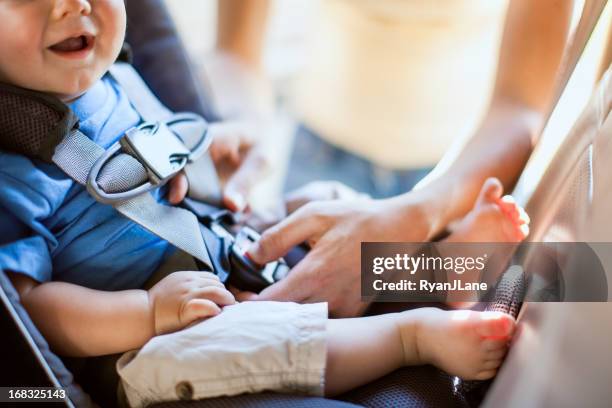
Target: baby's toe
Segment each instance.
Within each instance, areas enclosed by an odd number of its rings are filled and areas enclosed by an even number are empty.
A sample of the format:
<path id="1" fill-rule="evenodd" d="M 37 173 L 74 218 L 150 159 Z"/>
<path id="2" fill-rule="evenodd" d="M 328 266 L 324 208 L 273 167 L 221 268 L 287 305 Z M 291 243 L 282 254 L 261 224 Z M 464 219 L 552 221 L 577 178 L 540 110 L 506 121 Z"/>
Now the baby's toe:
<path id="1" fill-rule="evenodd" d="M 520 217 L 520 213 L 519 208 L 520 208 L 513 197 L 509 195 L 506 195 L 499 200 L 498 204 L 503 212 L 512 220 L 517 222 Z"/>
<path id="2" fill-rule="evenodd" d="M 506 342 L 500 346 L 497 346 L 497 348 L 488 350 L 489 351 L 485 351 L 485 359 L 488 360 L 502 360 L 505 356 L 508 350 L 507 342 Z"/>
<path id="3" fill-rule="evenodd" d="M 523 224 L 519 226 L 518 227 L 518 239 L 521 241 L 525 239 L 529 234 L 530 229 L 528 224 Z"/>
<path id="4" fill-rule="evenodd" d="M 518 210 L 519 214 L 519 218 L 518 220 L 520 224 L 530 224 L 530 218 L 526 211 L 521 207 L 519 205 Z"/>
<path id="5" fill-rule="evenodd" d="M 492 378 L 496 375 L 497 371 L 497 369 L 493 369 L 489 370 L 485 370 L 481 371 L 476 375 L 475 380 L 487 380 Z"/>
<path id="6" fill-rule="evenodd" d="M 483 185 L 480 192 L 478 200 L 477 199 L 478 204 L 482 204 L 493 203 L 499 200 L 503 192 L 503 187 L 501 183 L 497 178 L 491 177 L 486 180 Z"/>
<path id="7" fill-rule="evenodd" d="M 482 366 L 482 371 L 496 370 L 497 369 L 501 366 L 502 360 L 501 359 L 497 360 L 486 360 Z"/>
<path id="8" fill-rule="evenodd" d="M 479 317 L 479 321 L 477 324 L 477 331 L 482 337 L 492 339 L 508 339 L 513 333 L 515 325 L 515 321 L 513 317 L 503 312 L 494 312 L 488 311 L 486 312 L 482 312 Z"/>
<path id="9" fill-rule="evenodd" d="M 484 337 L 481 341 L 481 349 L 486 354 L 487 359 L 491 359 L 491 356 L 495 357 L 498 353 L 505 353 L 508 346 L 509 335 L 508 337 L 504 337 L 488 338 Z"/>

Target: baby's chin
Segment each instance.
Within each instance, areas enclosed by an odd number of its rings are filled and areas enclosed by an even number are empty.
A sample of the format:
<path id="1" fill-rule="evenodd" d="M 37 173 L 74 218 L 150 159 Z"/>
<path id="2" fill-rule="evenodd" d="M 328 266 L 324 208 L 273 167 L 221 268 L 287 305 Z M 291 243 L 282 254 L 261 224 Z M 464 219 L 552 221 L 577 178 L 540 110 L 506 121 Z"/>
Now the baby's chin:
<path id="1" fill-rule="evenodd" d="M 83 75 L 79 76 L 76 76 L 65 82 L 55 84 L 46 91 L 44 91 L 57 97 L 64 102 L 69 102 L 79 97 L 88 91 L 97 81 L 101 79 L 102 75 Z"/>
<path id="2" fill-rule="evenodd" d="M 47 70 L 44 74 L 37 72 L 22 73 L 4 78 L 0 76 L 0 82 L 5 82 L 23 88 L 52 95 L 57 97 L 62 101 L 67 102 L 79 97 L 88 91 L 99 80 L 100 80 L 106 71 L 101 69 L 90 69 L 92 70 L 70 71 Z"/>
<path id="3" fill-rule="evenodd" d="M 61 101 L 65 103 L 69 103 L 77 99 L 81 96 L 86 93 L 87 89 L 86 89 L 71 93 L 62 93 L 50 92 L 50 94 L 56 97 Z"/>

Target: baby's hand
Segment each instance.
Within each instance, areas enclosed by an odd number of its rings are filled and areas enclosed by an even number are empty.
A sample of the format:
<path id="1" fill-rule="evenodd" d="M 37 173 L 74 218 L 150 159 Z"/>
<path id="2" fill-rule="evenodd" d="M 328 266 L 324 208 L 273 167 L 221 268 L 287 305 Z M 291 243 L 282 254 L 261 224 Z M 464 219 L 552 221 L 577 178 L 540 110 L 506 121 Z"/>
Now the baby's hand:
<path id="1" fill-rule="evenodd" d="M 150 308 L 153 314 L 155 331 L 156 335 L 177 331 L 187 326 L 196 320 L 214 316 L 221 312 L 221 307 L 235 303 L 234 297 L 224 286 L 214 274 L 207 272 L 184 271 L 170 274 L 159 282 L 148 291 Z"/>

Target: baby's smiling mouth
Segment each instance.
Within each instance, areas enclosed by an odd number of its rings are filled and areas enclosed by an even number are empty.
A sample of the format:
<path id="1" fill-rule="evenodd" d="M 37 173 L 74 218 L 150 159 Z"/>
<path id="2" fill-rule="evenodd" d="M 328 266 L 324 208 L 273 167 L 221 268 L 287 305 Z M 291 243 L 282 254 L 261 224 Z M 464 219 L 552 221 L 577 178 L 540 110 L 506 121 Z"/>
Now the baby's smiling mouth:
<path id="1" fill-rule="evenodd" d="M 78 36 L 67 38 L 60 42 L 53 45 L 49 47 L 50 50 L 58 54 L 65 56 L 75 56 L 75 57 L 83 55 L 84 56 L 87 52 L 93 48 L 95 37 L 88 35 L 82 35 Z"/>

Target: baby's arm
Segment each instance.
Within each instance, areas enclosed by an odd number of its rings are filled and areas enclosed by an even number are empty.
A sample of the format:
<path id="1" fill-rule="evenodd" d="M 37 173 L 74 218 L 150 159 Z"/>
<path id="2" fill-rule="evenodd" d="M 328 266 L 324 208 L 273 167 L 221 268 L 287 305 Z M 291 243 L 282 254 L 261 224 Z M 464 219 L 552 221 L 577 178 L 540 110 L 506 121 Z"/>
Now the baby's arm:
<path id="1" fill-rule="evenodd" d="M 177 272 L 166 277 L 148 291 L 142 290 L 128 290 L 113 292 L 94 290 L 63 282 L 51 282 L 40 284 L 22 275 L 9 274 L 20 295 L 21 302 L 53 349 L 60 354 L 74 356 L 94 356 L 122 352 L 140 347 L 155 335 L 178 330 L 197 320 L 218 314 L 221 306 L 234 303 L 234 299 L 213 274 L 201 272 Z"/>

